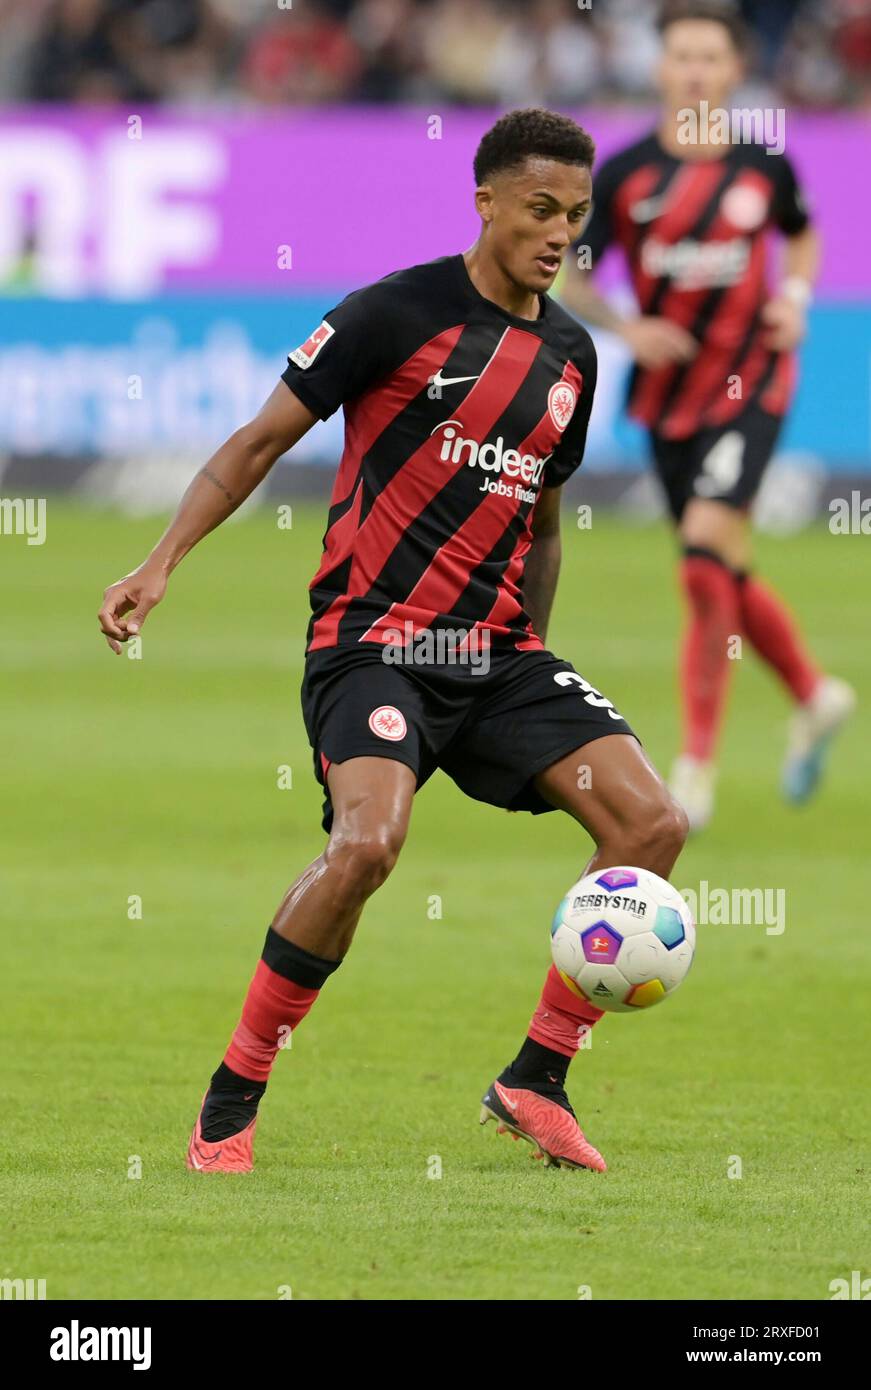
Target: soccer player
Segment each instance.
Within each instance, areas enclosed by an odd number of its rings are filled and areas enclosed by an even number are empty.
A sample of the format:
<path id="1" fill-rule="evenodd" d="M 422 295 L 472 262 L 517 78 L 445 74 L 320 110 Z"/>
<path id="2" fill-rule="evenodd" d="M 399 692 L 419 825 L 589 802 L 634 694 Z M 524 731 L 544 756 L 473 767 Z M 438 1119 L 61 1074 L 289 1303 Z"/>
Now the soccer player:
<path id="1" fill-rule="evenodd" d="M 483 137 L 474 160 L 480 236 L 469 250 L 394 273 L 344 299 L 290 356 L 282 379 L 258 416 L 229 439 L 188 487 L 175 518 L 144 564 L 106 591 L 99 624 L 116 654 L 164 594 L 169 574 L 187 552 L 232 512 L 315 421 L 345 407 L 345 446 L 333 489 L 320 567 L 313 579 L 301 703 L 318 779 L 324 788 L 325 849 L 294 881 L 275 913 L 230 1046 L 212 1077 L 189 1145 L 188 1166 L 203 1172 L 249 1171 L 258 1106 L 281 1042 L 299 1025 L 346 954 L 365 902 L 389 875 L 406 836 L 415 790 L 439 767 L 469 796 L 509 810 L 566 812 L 588 831 L 596 844 L 590 871 L 631 863 L 667 876 L 685 840 L 686 820 L 613 703 L 543 645 L 560 563 L 559 514 L 562 483 L 581 463 L 596 376 L 595 352 L 587 332 L 547 294 L 590 205 L 594 145 L 585 131 L 563 116 L 536 109 L 508 113 Z M 579 1127 L 564 1088 L 569 1062 L 602 1012 L 575 996 L 552 966 L 520 1052 L 485 1092 L 481 1117 L 531 1141 L 547 1161 L 604 1171 L 606 1164 Z"/>
<path id="2" fill-rule="evenodd" d="M 793 386 L 795 350 L 803 335 L 820 249 L 788 158 L 754 143 L 716 143 L 704 134 L 734 132 L 720 118 L 742 74 L 743 33 L 731 8 L 688 2 L 665 9 L 661 23 L 663 48 L 658 75 L 664 110 L 657 130 L 604 162 L 597 174 L 593 213 L 574 249 L 586 248 L 593 267 L 609 243 L 617 244 L 626 258 L 639 308 L 638 316 L 623 317 L 593 288 L 588 267 L 569 254 L 562 301 L 581 318 L 622 336 L 635 360 L 628 393 L 628 413 L 648 428 L 655 467 L 664 488 L 681 546 L 680 577 L 689 613 L 680 661 L 684 735 L 669 785 L 696 830 L 708 823 L 714 806 L 715 757 L 731 669 L 729 638 L 741 633 L 784 684 L 794 703 L 783 775 L 783 794 L 794 803 L 807 799 L 817 786 L 828 741 L 855 705 L 852 688 L 819 670 L 781 599 L 752 573 L 749 509 L 775 445 Z M 773 228 L 786 237 L 781 278 L 773 296 L 766 287 L 766 244 Z"/>

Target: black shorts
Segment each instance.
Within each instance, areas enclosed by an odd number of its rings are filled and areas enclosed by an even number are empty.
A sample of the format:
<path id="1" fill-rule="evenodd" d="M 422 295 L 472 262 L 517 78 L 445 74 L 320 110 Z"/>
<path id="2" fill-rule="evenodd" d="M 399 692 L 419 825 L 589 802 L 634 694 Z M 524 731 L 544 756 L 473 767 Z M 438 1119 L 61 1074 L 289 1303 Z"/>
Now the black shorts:
<path id="1" fill-rule="evenodd" d="M 695 498 L 716 500 L 741 510 L 749 506 L 759 488 L 764 471 L 771 457 L 783 420 L 753 403 L 734 420 L 721 425 L 703 429 L 686 439 L 668 440 L 651 431 L 651 442 L 656 471 L 664 487 L 672 515 L 679 522 L 687 503 Z"/>
<path id="2" fill-rule="evenodd" d="M 415 772 L 419 789 L 438 766 L 469 796 L 502 808 L 540 813 L 554 809 L 531 784 L 534 776 L 576 748 L 605 735 L 633 733 L 611 703 L 563 661 L 546 651 L 489 650 L 489 670 L 476 673 L 470 664 L 387 665 L 381 644 L 357 644 L 353 646 L 323 649 L 307 655 L 301 694 L 304 720 L 314 755 L 315 775 L 326 790 L 322 825 L 329 832 L 333 814 L 325 775 L 330 764 L 361 756 L 380 756 L 402 761 Z"/>

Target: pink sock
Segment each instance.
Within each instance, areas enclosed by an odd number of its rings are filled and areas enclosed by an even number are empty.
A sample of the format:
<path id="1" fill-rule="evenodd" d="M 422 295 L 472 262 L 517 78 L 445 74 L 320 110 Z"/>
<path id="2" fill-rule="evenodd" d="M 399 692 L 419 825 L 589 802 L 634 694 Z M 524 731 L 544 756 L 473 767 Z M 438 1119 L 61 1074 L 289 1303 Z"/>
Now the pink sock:
<path id="1" fill-rule="evenodd" d="M 234 1032 L 223 1061 L 234 1073 L 255 1081 L 267 1081 L 278 1050 L 288 1044 L 291 1032 L 306 1015 L 317 998 L 320 990 L 301 986 L 276 973 L 261 959 L 258 963 L 245 1000 L 241 1018 Z"/>
<path id="2" fill-rule="evenodd" d="M 603 1015 L 603 1011 L 575 995 L 564 982 L 555 966 L 551 965 L 548 971 L 542 993 L 528 1030 L 528 1036 L 543 1046 L 572 1058 L 579 1048 L 586 1033 Z"/>
<path id="3" fill-rule="evenodd" d="M 748 576 L 739 580 L 738 589 L 743 630 L 757 653 L 775 670 L 797 701 L 804 702 L 810 697 L 821 675 L 804 647 L 796 626 L 787 608 L 775 593 L 756 578 Z"/>
<path id="4" fill-rule="evenodd" d="M 694 758 L 707 762 L 713 755 L 725 708 L 731 665 L 728 649 L 729 638 L 741 632 L 738 583 L 732 571 L 713 556 L 691 552 L 684 557 L 680 569 L 681 580 L 689 605 L 689 623 L 684 637 L 680 666 L 680 675 L 684 714 L 684 752 Z"/>

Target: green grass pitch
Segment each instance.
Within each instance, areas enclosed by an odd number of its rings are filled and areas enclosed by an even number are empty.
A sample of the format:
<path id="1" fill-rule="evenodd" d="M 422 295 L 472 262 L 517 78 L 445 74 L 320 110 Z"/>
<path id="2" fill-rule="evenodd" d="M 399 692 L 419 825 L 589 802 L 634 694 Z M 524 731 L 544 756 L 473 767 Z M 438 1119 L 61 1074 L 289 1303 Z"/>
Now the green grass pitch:
<path id="1" fill-rule="evenodd" d="M 528 1148 L 477 1124 L 479 1096 L 522 1041 L 549 959 L 549 917 L 591 851 L 585 835 L 565 816 L 512 816 L 468 800 L 440 773 L 420 793 L 400 865 L 365 911 L 353 950 L 276 1066 L 261 1116 L 253 1175 L 200 1177 L 184 1169 L 185 1146 L 209 1075 L 222 1056 L 275 906 L 288 883 L 321 850 L 320 802 L 298 704 L 308 580 L 316 567 L 324 509 L 295 508 L 293 530 L 278 529 L 272 507 L 224 527 L 184 562 L 145 628 L 141 660 L 112 656 L 94 621 L 103 588 L 141 560 L 161 528 L 49 500 L 46 545 L 3 537 L 5 731 L 3 1103 L 1 1277 L 46 1278 L 48 1298 L 307 1299 L 576 1299 L 588 1287 L 594 1299 L 829 1299 L 829 1282 L 868 1269 L 867 998 L 869 963 L 867 746 L 869 742 L 868 540 L 816 531 L 760 545 L 760 566 L 799 611 L 821 661 L 865 691 L 865 705 L 838 747 L 820 800 L 799 812 L 781 805 L 777 788 L 787 701 L 747 649 L 736 667 L 715 824 L 683 852 L 675 884 L 785 889 L 787 929 L 777 937 L 760 926 L 700 926 L 696 964 L 676 998 L 640 1017 L 607 1016 L 571 1067 L 568 1087 L 583 1127 L 611 1165 L 607 1175 L 541 1169 Z M 620 527 L 597 511 L 590 531 L 565 524 L 563 570 L 549 644 L 608 694 L 633 723 L 659 767 L 668 767 L 678 730 L 673 654 L 680 613 L 667 531 Z M 278 789 L 280 766 L 292 768 L 292 788 Z M 427 913 L 432 894 L 442 898 L 441 920 Z"/>

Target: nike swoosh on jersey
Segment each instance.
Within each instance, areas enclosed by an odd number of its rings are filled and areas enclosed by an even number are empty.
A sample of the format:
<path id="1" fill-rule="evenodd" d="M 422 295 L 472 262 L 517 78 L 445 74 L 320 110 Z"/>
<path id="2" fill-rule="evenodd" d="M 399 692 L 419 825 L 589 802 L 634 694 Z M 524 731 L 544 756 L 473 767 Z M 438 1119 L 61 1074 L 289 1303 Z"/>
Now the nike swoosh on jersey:
<path id="1" fill-rule="evenodd" d="M 443 378 L 440 369 L 434 376 L 430 378 L 430 384 L 440 388 L 451 385 L 477 380 L 479 376 L 467 376 L 451 378 Z"/>

